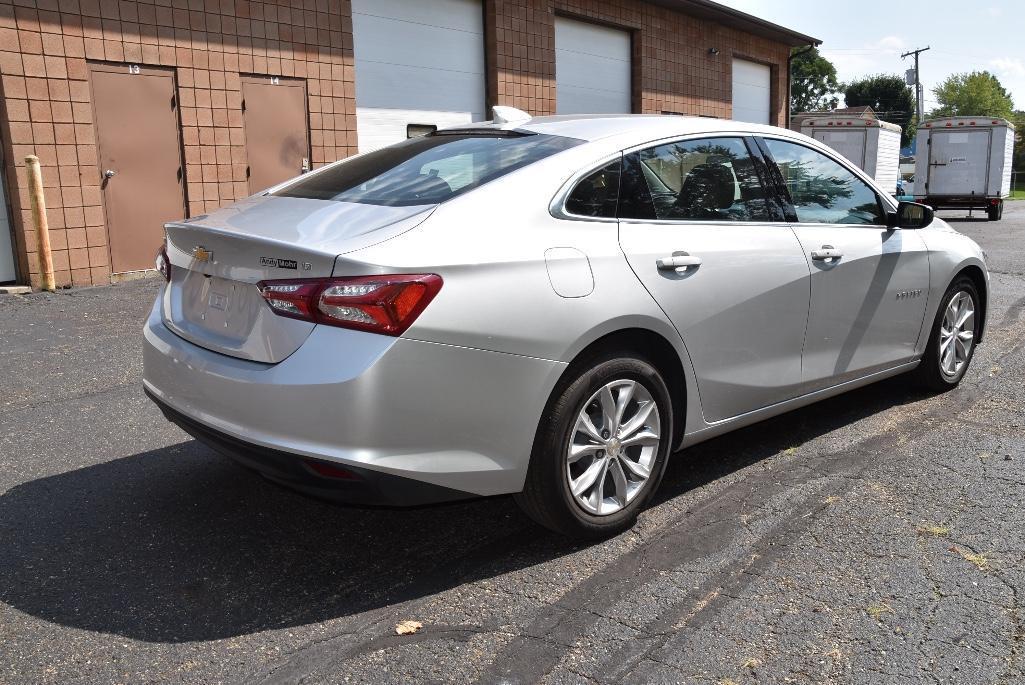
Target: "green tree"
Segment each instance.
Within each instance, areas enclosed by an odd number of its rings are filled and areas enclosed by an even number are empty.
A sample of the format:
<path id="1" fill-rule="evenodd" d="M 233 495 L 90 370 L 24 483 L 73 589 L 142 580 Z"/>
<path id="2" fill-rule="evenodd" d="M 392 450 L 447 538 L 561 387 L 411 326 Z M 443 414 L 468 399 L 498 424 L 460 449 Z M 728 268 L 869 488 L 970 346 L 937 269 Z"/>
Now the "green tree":
<path id="1" fill-rule="evenodd" d="M 881 120 L 901 126 L 902 130 L 901 146 L 907 146 L 914 135 L 916 102 L 912 88 L 906 84 L 902 76 L 894 75 L 878 74 L 845 84 L 844 93 L 846 105 L 850 107 L 859 106 L 870 106 Z"/>
<path id="2" fill-rule="evenodd" d="M 938 86 L 932 90 L 940 106 L 929 113 L 931 117 L 950 116 L 974 116 L 1012 118 L 1014 110 L 1013 100 L 994 75 L 986 71 L 951 75 Z"/>
<path id="3" fill-rule="evenodd" d="M 813 47 L 809 50 L 802 48 L 795 48 L 791 53 L 795 55 L 791 63 L 791 111 L 796 113 L 831 109 L 836 107 L 840 89 L 835 66 L 827 59 L 820 54 L 817 48 Z"/>

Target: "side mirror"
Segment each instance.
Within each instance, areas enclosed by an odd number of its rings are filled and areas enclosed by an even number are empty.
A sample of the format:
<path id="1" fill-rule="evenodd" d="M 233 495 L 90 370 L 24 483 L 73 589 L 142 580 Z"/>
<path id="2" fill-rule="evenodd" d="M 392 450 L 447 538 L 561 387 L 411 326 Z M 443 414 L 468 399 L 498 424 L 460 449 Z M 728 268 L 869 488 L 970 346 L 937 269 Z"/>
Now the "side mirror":
<path id="1" fill-rule="evenodd" d="M 927 227 L 933 222 L 934 212 L 931 207 L 919 203 L 902 201 L 895 212 L 888 212 L 887 219 L 887 226 L 891 228 L 916 229 Z"/>

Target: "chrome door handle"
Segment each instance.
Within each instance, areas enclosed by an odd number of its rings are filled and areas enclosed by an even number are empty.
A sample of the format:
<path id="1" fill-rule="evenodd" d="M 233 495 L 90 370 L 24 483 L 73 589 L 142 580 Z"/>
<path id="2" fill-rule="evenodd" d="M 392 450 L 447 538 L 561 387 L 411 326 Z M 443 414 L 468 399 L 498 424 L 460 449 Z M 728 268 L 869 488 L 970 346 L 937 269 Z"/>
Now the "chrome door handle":
<path id="1" fill-rule="evenodd" d="M 109 179 L 116 175 L 117 172 L 114 170 L 108 169 L 103 172 L 103 176 L 105 179 Z"/>
<path id="2" fill-rule="evenodd" d="M 842 251 L 830 245 L 823 245 L 821 249 L 811 251 L 811 255 L 812 259 L 818 261 L 839 260 L 843 255 Z"/>
<path id="3" fill-rule="evenodd" d="M 695 268 L 701 265 L 702 261 L 700 257 L 689 255 L 685 253 L 675 253 L 670 257 L 661 258 L 656 261 L 657 268 L 660 270 L 671 270 L 680 273 L 684 273 L 690 268 Z"/>

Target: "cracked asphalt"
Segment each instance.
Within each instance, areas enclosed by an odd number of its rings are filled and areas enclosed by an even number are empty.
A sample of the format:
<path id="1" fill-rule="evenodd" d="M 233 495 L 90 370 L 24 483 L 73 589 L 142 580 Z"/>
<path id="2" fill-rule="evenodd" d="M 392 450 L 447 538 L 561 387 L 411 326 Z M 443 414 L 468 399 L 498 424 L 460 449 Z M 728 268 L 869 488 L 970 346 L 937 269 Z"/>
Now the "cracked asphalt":
<path id="1" fill-rule="evenodd" d="M 1025 202 L 1009 203 L 1001 222 L 957 222 L 987 250 L 992 279 L 988 333 L 960 389 L 937 397 L 918 392 L 904 378 L 891 379 L 703 444 L 674 456 L 656 501 L 632 531 L 598 545 L 573 545 L 527 522 L 507 497 L 412 510 L 355 509 L 323 504 L 275 487 L 212 453 L 166 422 L 140 391 L 140 329 L 157 287 L 152 280 L 51 294 L 0 297 L 0 682 L 9 683 L 299 683 L 902 683 L 1019 683 L 1025 681 L 1025 519 Z M 414 635 L 396 636 L 394 625 L 409 618 L 425 625 Z"/>

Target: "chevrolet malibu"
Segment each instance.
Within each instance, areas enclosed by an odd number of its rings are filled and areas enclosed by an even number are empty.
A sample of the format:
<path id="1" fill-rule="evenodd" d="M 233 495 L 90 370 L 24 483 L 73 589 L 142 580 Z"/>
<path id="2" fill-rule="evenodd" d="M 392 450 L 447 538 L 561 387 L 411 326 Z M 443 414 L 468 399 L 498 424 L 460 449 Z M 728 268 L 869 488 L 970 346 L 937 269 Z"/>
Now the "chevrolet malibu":
<path id="1" fill-rule="evenodd" d="M 531 518 L 561 533 L 585 539 L 610 535 L 629 527 L 656 490 L 671 453 L 704 440 L 874 381 L 904 373 L 937 392 L 959 384 L 983 335 L 989 280 L 980 248 L 920 205 L 898 202 L 844 158 L 808 137 L 779 128 L 703 118 L 640 116 L 531 117 L 515 110 L 497 107 L 494 121 L 447 129 L 335 163 L 217 211 L 170 224 L 156 264 L 166 280 L 145 327 L 145 390 L 169 419 L 206 444 L 280 484 L 335 501 L 402 506 L 511 493 Z"/>

